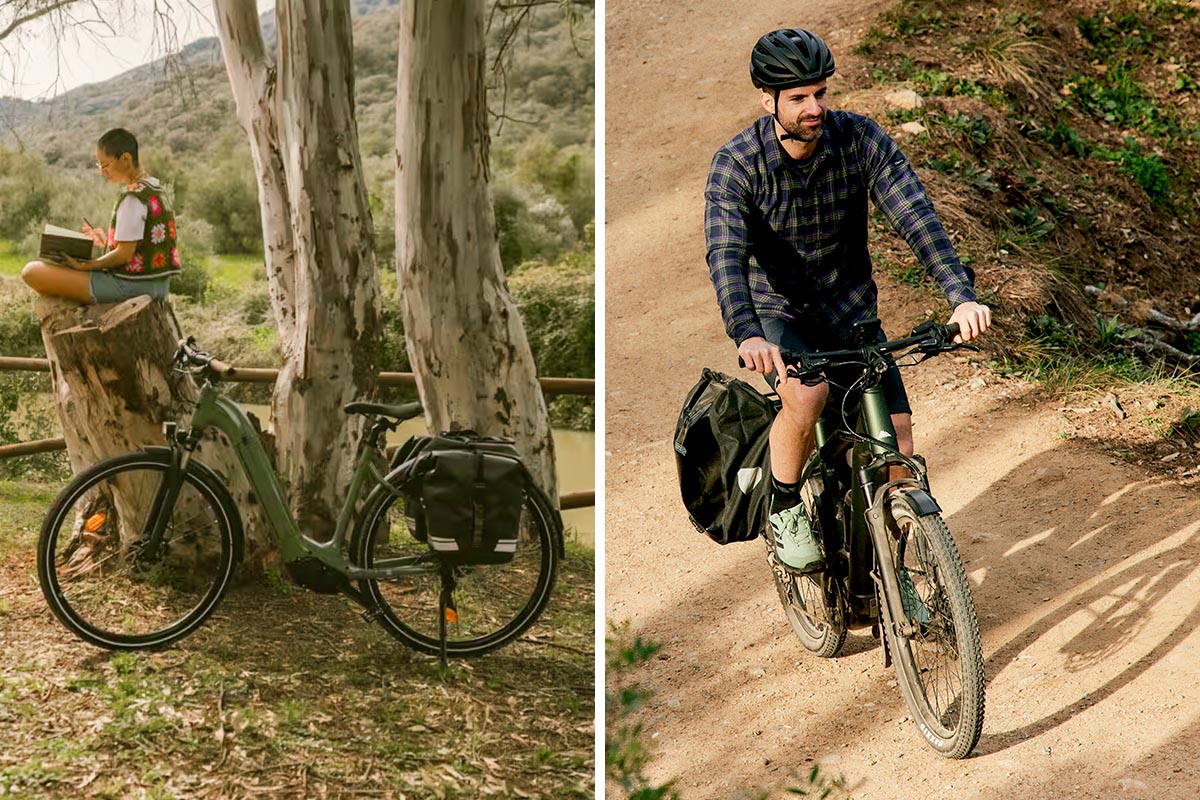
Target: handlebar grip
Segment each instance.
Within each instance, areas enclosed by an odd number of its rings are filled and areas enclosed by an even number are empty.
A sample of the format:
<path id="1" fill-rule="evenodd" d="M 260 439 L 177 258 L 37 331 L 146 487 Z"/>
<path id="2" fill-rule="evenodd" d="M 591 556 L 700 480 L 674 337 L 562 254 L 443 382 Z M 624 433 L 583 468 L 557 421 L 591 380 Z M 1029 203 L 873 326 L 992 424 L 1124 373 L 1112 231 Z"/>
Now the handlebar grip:
<path id="1" fill-rule="evenodd" d="M 208 362 L 207 366 L 209 370 L 217 374 L 226 374 L 232 372 L 234 368 L 230 365 L 216 359 L 213 359 Z"/>
<path id="2" fill-rule="evenodd" d="M 960 333 L 960 327 L 958 323 L 951 323 L 946 326 L 946 330 L 948 335 L 952 337 Z"/>
<path id="3" fill-rule="evenodd" d="M 738 358 L 738 364 L 739 368 L 745 368 L 745 364 L 744 360 L 740 355 Z"/>

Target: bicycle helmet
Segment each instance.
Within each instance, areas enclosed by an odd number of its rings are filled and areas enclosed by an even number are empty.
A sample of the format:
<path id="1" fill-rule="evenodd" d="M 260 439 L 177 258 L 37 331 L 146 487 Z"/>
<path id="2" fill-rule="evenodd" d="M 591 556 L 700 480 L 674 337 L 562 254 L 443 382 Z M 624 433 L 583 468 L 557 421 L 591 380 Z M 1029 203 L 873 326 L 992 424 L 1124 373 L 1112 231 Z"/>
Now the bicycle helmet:
<path id="1" fill-rule="evenodd" d="M 813 33 L 800 29 L 779 29 L 761 37 L 752 51 L 750 62 L 751 77 L 757 88 L 777 91 L 816 82 L 833 74 L 835 69 L 833 56 L 824 42 Z"/>

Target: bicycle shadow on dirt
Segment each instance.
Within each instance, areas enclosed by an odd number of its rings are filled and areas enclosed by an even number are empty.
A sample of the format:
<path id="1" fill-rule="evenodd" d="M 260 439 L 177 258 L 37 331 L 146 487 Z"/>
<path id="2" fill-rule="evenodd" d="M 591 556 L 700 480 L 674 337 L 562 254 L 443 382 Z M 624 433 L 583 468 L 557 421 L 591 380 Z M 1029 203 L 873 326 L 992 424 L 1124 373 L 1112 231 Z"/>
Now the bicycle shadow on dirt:
<path id="1" fill-rule="evenodd" d="M 1094 467 L 1086 482 L 1074 475 L 1080 445 L 1068 443 L 1037 455 L 1036 464 L 1019 466 L 994 483 L 947 520 L 958 537 L 984 632 L 989 718 L 978 754 L 989 755 L 1057 728 L 1089 708 L 1105 702 L 1153 668 L 1200 627 L 1200 612 L 1189 599 L 1200 586 L 1200 522 L 1195 521 L 1200 502 L 1176 485 L 1157 479 L 1130 480 L 1128 469 L 1110 465 Z M 1026 619 L 1020 630 L 1009 632 L 1007 620 Z M 1037 710 L 1018 719 L 1018 708 Z"/>
<path id="2" fill-rule="evenodd" d="M 986 797 L 990 800 L 1029 800 L 1035 798 L 1092 797 L 1152 797 L 1158 800 L 1191 800 L 1197 796 L 1196 788 L 1200 783 L 1200 769 L 1196 764 L 1195 754 L 1200 744 L 1200 718 L 1180 718 L 1166 730 L 1152 731 L 1153 745 L 1143 752 L 1112 760 L 1097 760 L 1090 749 L 1073 752 L 1065 748 L 1055 748 L 1044 760 L 1050 763 L 1035 770 L 1024 771 L 1019 781 L 1011 780 L 988 787 Z"/>

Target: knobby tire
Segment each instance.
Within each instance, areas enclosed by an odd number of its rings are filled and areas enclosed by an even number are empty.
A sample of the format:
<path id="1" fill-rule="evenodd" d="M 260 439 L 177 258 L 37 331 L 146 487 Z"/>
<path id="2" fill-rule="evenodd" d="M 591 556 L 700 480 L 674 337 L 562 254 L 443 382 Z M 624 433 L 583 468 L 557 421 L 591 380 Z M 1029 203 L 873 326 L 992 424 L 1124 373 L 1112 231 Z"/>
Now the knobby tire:
<path id="1" fill-rule="evenodd" d="M 929 620 L 916 623 L 917 630 L 910 638 L 899 635 L 888 616 L 887 604 L 880 602 L 885 614 L 884 627 L 889 638 L 898 682 L 911 715 L 931 748 L 943 756 L 957 759 L 966 757 L 977 744 L 983 724 L 985 701 L 985 680 L 979 627 L 963 564 L 948 529 L 939 514 L 917 515 L 903 500 L 893 499 L 890 506 L 889 536 L 897 570 L 906 569 Z"/>

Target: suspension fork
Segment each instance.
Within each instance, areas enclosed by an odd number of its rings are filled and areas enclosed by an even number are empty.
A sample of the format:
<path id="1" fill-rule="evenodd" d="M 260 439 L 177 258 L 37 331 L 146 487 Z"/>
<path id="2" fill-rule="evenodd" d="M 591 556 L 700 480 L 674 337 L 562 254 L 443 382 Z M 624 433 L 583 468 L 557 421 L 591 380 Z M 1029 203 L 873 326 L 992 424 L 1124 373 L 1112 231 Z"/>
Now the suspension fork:
<path id="1" fill-rule="evenodd" d="M 872 441 L 869 447 L 870 458 L 863 450 L 855 463 L 858 495 L 854 499 L 854 505 L 860 505 L 874 552 L 874 569 L 871 575 L 882 605 L 886 605 L 887 617 L 896 634 L 908 638 L 917 630 L 908 620 L 904 610 L 886 518 L 886 504 L 890 491 L 900 486 L 926 490 L 924 463 L 920 460 L 907 458 L 898 453 L 895 433 L 882 389 L 876 386 L 865 389 L 861 403 L 861 418 Z M 883 480 L 877 484 L 877 477 L 886 475 L 891 465 L 905 466 L 915 477 L 892 481 Z"/>
<path id="2" fill-rule="evenodd" d="M 899 636 L 907 638 L 917 632 L 917 627 L 910 623 L 904 610 L 892 547 L 893 539 L 887 528 L 887 501 L 893 489 L 898 489 L 894 496 L 901 502 L 910 502 L 909 494 L 917 508 L 929 504 L 933 510 L 937 510 L 936 503 L 927 492 L 923 468 L 916 477 L 886 482 L 876 488 L 871 477 L 891 465 L 901 465 L 911 469 L 914 463 L 923 467 L 923 461 L 912 459 L 902 460 L 894 455 L 879 455 L 858 471 L 859 483 L 867 504 L 864 513 L 875 556 L 875 569 L 872 576 L 877 585 L 882 602 L 886 604 L 892 627 Z M 927 513 L 922 509 L 916 513 Z"/>

